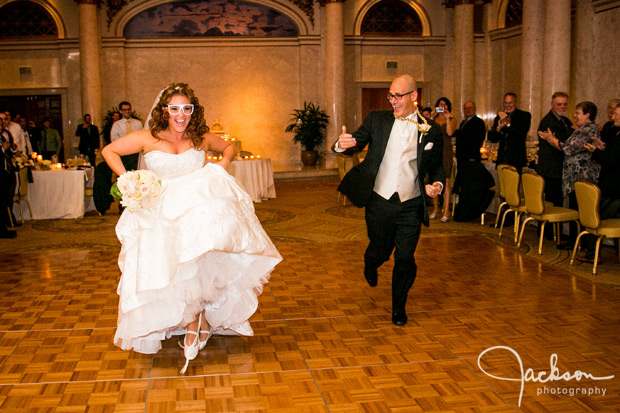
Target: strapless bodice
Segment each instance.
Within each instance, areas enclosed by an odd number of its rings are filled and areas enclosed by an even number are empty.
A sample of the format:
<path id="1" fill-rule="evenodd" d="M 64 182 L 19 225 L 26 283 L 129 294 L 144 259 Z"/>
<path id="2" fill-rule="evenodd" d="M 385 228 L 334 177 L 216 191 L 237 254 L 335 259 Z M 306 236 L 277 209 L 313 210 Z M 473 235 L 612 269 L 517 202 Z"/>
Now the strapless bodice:
<path id="1" fill-rule="evenodd" d="M 205 162 L 205 152 L 201 150 L 197 150 L 193 148 L 179 154 L 172 154 L 156 150 L 148 152 L 144 156 L 146 164 L 148 169 L 154 172 L 159 179 L 169 179 L 179 177 L 193 172 L 198 169 L 203 167 Z"/>

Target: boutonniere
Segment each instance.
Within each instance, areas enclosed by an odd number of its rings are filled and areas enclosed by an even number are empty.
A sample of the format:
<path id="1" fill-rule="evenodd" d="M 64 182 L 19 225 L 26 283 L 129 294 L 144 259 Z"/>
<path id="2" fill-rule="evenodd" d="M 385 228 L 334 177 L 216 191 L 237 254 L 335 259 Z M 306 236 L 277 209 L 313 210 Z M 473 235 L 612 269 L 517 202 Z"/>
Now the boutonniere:
<path id="1" fill-rule="evenodd" d="M 413 123 L 417 126 L 419 134 L 419 142 L 421 145 L 423 137 L 423 136 L 427 134 L 431 128 L 431 125 L 429 125 L 425 118 L 421 115 L 419 113 L 416 108 L 416 112 L 418 119 L 422 119 L 422 123 L 421 124 L 417 121 L 409 118 L 403 117 L 397 117 L 395 113 L 394 115 L 397 120 L 406 121 Z"/>

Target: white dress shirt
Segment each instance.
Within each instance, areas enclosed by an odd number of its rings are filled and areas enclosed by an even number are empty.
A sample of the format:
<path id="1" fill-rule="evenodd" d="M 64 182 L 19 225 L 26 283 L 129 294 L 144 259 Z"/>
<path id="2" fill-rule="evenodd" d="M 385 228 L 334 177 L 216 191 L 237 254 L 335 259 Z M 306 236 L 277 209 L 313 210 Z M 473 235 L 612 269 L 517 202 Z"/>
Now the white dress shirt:
<path id="1" fill-rule="evenodd" d="M 418 130 L 417 125 L 409 121 L 396 119 L 393 125 L 386 148 L 375 182 L 374 191 L 386 199 L 390 199 L 395 192 L 398 192 L 401 202 L 403 202 L 421 195 L 420 189 L 416 182 L 418 174 L 417 162 Z M 417 121 L 417 116 L 415 113 L 408 116 L 407 118 Z"/>
<path id="2" fill-rule="evenodd" d="M 142 123 L 138 120 L 134 118 L 127 119 L 123 118 L 115 122 L 112 127 L 110 132 L 111 142 L 113 142 L 119 138 L 126 135 L 131 132 L 132 132 L 144 129 Z M 128 132 L 128 122 L 131 126 L 131 128 Z"/>

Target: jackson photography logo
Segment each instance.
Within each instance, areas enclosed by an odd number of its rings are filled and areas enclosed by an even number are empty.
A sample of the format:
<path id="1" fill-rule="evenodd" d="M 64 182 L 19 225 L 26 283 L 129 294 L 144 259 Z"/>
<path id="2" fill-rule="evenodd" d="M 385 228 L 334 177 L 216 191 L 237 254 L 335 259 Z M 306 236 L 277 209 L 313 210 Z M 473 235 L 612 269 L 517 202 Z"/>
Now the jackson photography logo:
<path id="1" fill-rule="evenodd" d="M 500 380 L 520 382 L 521 385 L 518 406 L 520 407 L 523 393 L 526 382 L 548 383 L 558 381 L 564 381 L 568 382 L 572 380 L 579 381 L 583 379 L 598 380 L 611 380 L 614 376 L 597 377 L 589 373 L 577 370 L 572 373 L 567 371 L 561 374 L 560 370 L 556 367 L 558 357 L 554 352 L 550 358 L 550 372 L 542 371 L 536 374 L 532 368 L 525 370 L 519 354 L 512 348 L 505 346 L 495 346 L 485 350 L 478 356 L 478 366 L 482 372 L 491 377 Z M 519 365 L 520 377 L 516 378 L 495 376 L 484 370 L 481 365 L 481 360 L 484 355 L 490 352 L 500 350 L 504 350 L 513 354 L 516 358 Z M 594 388 L 568 387 L 550 387 L 544 386 L 537 388 L 537 395 L 546 394 L 553 394 L 573 396 L 576 395 L 600 395 L 604 396 L 607 388 L 595 386 Z"/>

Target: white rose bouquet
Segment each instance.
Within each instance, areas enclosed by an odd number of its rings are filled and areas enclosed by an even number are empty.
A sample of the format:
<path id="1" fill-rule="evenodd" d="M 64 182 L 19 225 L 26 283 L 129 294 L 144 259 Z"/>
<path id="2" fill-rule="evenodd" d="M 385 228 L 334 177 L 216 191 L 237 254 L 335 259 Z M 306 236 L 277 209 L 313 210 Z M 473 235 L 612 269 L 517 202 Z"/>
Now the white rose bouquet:
<path id="1" fill-rule="evenodd" d="M 139 170 L 135 171 L 130 171 L 125 173 L 119 177 L 109 193 L 114 197 L 121 200 L 121 204 L 131 212 L 135 212 L 155 205 L 162 190 L 161 186 L 161 182 L 152 171 L 146 170 Z"/>

